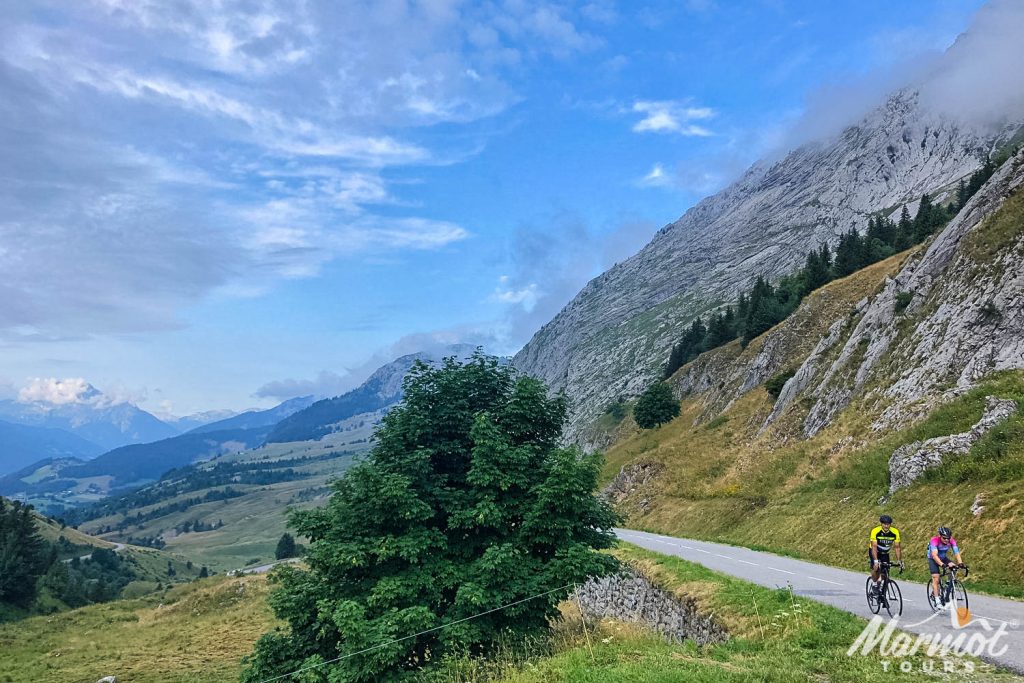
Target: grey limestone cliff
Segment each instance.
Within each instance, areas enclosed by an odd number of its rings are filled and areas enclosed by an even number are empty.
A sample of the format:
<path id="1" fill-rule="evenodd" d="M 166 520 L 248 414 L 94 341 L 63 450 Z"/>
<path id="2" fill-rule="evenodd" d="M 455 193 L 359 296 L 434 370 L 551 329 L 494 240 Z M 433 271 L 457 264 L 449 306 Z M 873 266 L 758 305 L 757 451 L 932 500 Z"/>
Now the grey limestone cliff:
<path id="1" fill-rule="evenodd" d="M 883 407 L 873 427 L 883 429 L 904 425 L 946 398 L 968 388 L 993 371 L 1024 368 L 1024 226 L 1020 225 L 1024 214 L 1024 150 L 1008 160 L 918 258 L 912 259 L 874 296 L 860 304 L 851 331 L 825 336 L 783 391 L 772 415 L 779 415 L 801 392 L 813 403 L 804 422 L 804 433 L 809 436 L 820 432 L 855 396 L 869 394 Z"/>
<path id="2" fill-rule="evenodd" d="M 869 213 L 895 209 L 927 192 L 943 191 L 974 170 L 989 149 L 986 135 L 925 111 L 914 92 L 904 91 L 890 97 L 885 104 L 834 139 L 803 146 L 774 163 L 758 162 L 731 186 L 693 206 L 681 219 L 663 228 L 640 252 L 592 280 L 554 319 L 547 323 L 513 359 L 514 367 L 543 379 L 555 390 L 565 390 L 573 405 L 568 437 L 578 441 L 585 428 L 616 395 L 637 395 L 658 376 L 674 342 L 694 317 L 732 300 L 758 276 L 773 278 L 797 269 L 809 250 L 820 242 L 834 243 L 839 234 L 853 227 L 863 230 Z"/>

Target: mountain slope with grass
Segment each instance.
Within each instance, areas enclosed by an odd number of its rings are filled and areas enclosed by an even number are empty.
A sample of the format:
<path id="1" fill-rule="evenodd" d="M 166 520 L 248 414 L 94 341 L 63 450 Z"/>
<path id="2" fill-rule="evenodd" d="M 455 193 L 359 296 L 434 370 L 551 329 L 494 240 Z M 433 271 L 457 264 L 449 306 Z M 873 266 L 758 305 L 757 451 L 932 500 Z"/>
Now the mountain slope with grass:
<path id="1" fill-rule="evenodd" d="M 323 504 L 330 493 L 329 482 L 339 476 L 367 450 L 374 425 L 365 423 L 362 427 L 330 435 L 319 441 L 271 444 L 235 453 L 227 453 L 203 462 L 183 466 L 165 473 L 155 482 L 135 490 L 121 492 L 65 514 L 67 520 L 83 530 L 113 541 L 158 547 L 176 553 L 217 570 L 231 570 L 272 561 L 276 545 L 286 528 L 286 511 L 292 508 L 303 509 Z"/>
<path id="2" fill-rule="evenodd" d="M 657 430 L 639 431 L 627 417 L 612 434 L 605 476 L 631 527 L 765 548 L 852 568 L 864 564 L 860 540 L 883 510 L 893 516 L 907 539 L 907 557 L 921 565 L 926 541 L 940 522 L 953 526 L 972 569 L 971 581 L 981 588 L 1017 595 L 1024 580 L 1024 561 L 1015 538 L 1024 513 L 1024 418 L 1019 410 L 980 438 L 965 455 L 954 455 L 890 497 L 889 457 L 902 445 L 969 431 L 984 413 L 988 397 L 1012 400 L 1024 408 L 1024 272 L 1024 151 L 1009 159 L 953 220 L 928 243 L 823 287 L 805 300 L 795 314 L 741 350 L 738 342 L 706 352 L 679 370 L 668 380 L 682 399 L 682 416 Z"/>

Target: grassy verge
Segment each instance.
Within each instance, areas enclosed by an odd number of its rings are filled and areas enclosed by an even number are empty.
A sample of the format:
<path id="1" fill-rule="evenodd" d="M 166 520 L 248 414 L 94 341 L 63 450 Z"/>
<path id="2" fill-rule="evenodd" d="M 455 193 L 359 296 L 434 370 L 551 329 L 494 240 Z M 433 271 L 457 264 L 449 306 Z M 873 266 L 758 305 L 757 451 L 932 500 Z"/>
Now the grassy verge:
<path id="1" fill-rule="evenodd" d="M 93 605 L 57 615 L 30 618 L 12 624 L 0 625 L 0 683 L 92 683 L 104 676 L 114 675 L 121 681 L 132 683 L 223 683 L 238 681 L 242 657 L 250 653 L 257 638 L 273 626 L 273 619 L 266 601 L 267 583 L 265 576 L 247 576 L 234 578 L 217 577 L 185 585 L 139 599 Z"/>
<path id="2" fill-rule="evenodd" d="M 509 664 L 500 680 L 512 683 L 619 681 L 645 683 L 688 681 L 849 681 L 864 682 L 900 680 L 934 680 L 925 657 L 910 657 L 911 673 L 887 672 L 879 656 L 846 657 L 846 652 L 864 628 L 866 621 L 843 611 L 794 596 L 787 590 L 770 590 L 710 571 L 700 565 L 650 552 L 624 544 L 615 553 L 671 592 L 696 598 L 703 610 L 708 610 L 729 627 L 733 637 L 726 643 L 701 647 L 693 643 L 671 644 L 634 625 L 607 621 L 591 626 L 589 646 L 581 628 L 563 625 L 554 653 L 542 658 Z M 958 659 L 954 673 L 942 677 L 946 680 L 976 680 L 983 671 L 985 680 L 1020 680 L 1014 676 L 972 661 L 977 668 L 972 674 Z M 483 681 L 451 667 L 447 681 Z M 935 659 L 934 666 L 941 671 L 943 662 Z"/>

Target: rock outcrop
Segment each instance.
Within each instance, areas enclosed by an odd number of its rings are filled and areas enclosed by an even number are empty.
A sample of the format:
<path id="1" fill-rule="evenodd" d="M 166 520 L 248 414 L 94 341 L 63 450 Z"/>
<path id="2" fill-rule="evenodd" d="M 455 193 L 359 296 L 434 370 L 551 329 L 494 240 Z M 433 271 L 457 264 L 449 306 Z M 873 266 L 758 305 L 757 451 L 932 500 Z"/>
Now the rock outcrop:
<path id="1" fill-rule="evenodd" d="M 862 302 L 851 321 L 837 321 L 829 335 L 822 339 L 783 391 L 773 414 L 778 414 L 801 394 L 812 403 L 803 425 L 805 436 L 817 435 L 856 396 L 870 394 L 883 409 L 873 427 L 878 430 L 901 427 L 927 412 L 942 400 L 963 391 L 991 372 L 1024 367 L 1024 269 L 1024 232 L 1018 214 L 1024 211 L 1024 150 L 1008 160 L 931 243 L 923 254 L 909 261 L 894 278 L 889 279 L 878 294 Z M 898 305 L 897 296 L 904 293 L 912 295 L 907 306 Z M 1002 208 L 1009 212 L 995 216 Z"/>
<path id="2" fill-rule="evenodd" d="M 577 600 L 587 616 L 601 618 L 611 618 L 621 621 L 636 623 L 649 627 L 673 642 L 692 640 L 701 645 L 726 641 L 730 634 L 710 615 L 701 613 L 695 601 L 676 598 L 634 571 L 627 570 L 622 573 L 589 581 L 578 589 L 569 599 Z"/>
<path id="3" fill-rule="evenodd" d="M 901 447 L 894 451 L 889 461 L 890 483 L 889 491 L 890 495 L 898 490 L 908 487 L 927 470 L 939 466 L 948 457 L 966 455 L 974 444 L 985 434 L 1017 412 L 1018 406 L 1016 401 L 988 396 L 986 400 L 986 408 L 980 420 L 967 432 L 945 436 L 914 442 Z M 976 499 L 975 506 L 980 508 L 980 504 Z"/>
<path id="4" fill-rule="evenodd" d="M 600 495 L 613 504 L 619 503 L 636 491 L 650 484 L 665 469 L 663 464 L 655 462 L 639 462 L 625 465 L 621 468 L 619 473 L 600 491 Z M 642 500 L 641 507 L 645 507 Z"/>
<path id="5" fill-rule="evenodd" d="M 567 436 L 575 440 L 613 397 L 638 395 L 658 376 L 671 347 L 694 317 L 732 300 L 758 276 L 773 278 L 800 267 L 809 247 L 822 242 L 835 243 L 841 233 L 853 227 L 863 229 L 870 213 L 912 201 L 925 192 L 941 192 L 975 169 L 988 151 L 986 135 L 924 111 L 913 92 L 905 91 L 891 97 L 883 106 L 829 142 L 805 145 L 775 163 L 758 163 L 728 188 L 692 207 L 680 220 L 663 228 L 643 250 L 593 280 L 552 320 L 512 359 L 515 367 L 545 380 L 553 390 L 566 390 L 573 409 Z"/>

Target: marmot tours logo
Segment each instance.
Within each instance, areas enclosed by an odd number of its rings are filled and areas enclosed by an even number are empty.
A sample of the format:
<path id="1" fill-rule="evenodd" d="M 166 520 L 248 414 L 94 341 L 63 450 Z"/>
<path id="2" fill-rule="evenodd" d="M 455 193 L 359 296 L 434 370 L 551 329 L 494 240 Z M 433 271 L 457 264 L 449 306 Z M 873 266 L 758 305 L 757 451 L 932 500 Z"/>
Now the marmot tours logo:
<path id="1" fill-rule="evenodd" d="M 921 621 L 907 624 L 907 628 L 915 628 L 948 614 L 952 631 L 923 632 L 915 636 L 899 631 L 899 616 L 886 620 L 879 616 L 874 616 L 847 651 L 847 656 L 867 656 L 874 652 L 881 656 L 883 669 L 909 672 L 918 669 L 927 672 L 953 672 L 972 673 L 979 667 L 967 657 L 999 657 L 1008 651 L 1008 643 L 1004 641 L 1008 626 L 1016 627 L 1017 623 L 1000 622 L 997 628 L 984 618 L 974 619 L 965 607 L 933 614 Z M 924 659 L 911 661 L 917 655 L 922 655 Z M 937 620 L 935 627 L 942 623 Z"/>

